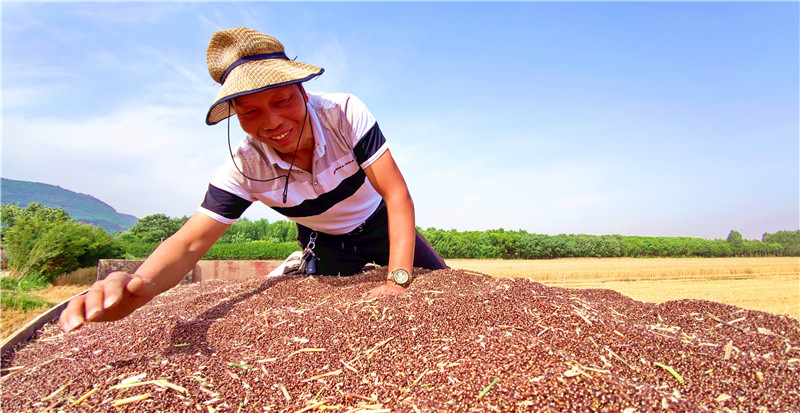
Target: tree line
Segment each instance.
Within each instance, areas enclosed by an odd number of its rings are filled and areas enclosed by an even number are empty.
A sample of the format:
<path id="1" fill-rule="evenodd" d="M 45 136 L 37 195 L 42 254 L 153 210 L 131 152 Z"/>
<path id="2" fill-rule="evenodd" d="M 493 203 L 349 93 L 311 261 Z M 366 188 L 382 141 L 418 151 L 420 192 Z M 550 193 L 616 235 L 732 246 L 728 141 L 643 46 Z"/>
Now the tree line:
<path id="1" fill-rule="evenodd" d="M 484 231 L 463 231 L 417 228 L 443 258 L 546 259 L 581 257 L 675 257 L 800 256 L 800 230 L 765 233 L 761 240 L 746 240 L 739 231 L 732 230 L 726 239 L 711 240 L 691 237 L 664 237 L 570 234 L 549 235 L 500 229 Z M 187 221 L 187 217 L 171 218 L 161 214 L 153 214 L 140 219 L 125 233 L 110 234 L 101 228 L 72 220 L 64 210 L 33 203 L 22 209 L 14 204 L 2 204 L 0 241 L 10 270 L 16 275 L 25 276 L 35 273 L 51 278 L 78 268 L 96 265 L 100 258 L 144 259 L 165 239 L 173 234 Z M 281 260 L 298 249 L 296 224 L 284 220 L 270 222 L 265 219 L 253 221 L 243 218 L 234 223 L 203 258 L 223 260 Z"/>
<path id="2" fill-rule="evenodd" d="M 232 224 L 223 235 L 204 256 L 203 259 L 220 260 L 283 260 L 291 253 L 301 249 L 297 243 L 297 230 L 295 224 L 285 220 L 280 220 L 273 222 L 263 219 L 252 221 L 246 218 L 241 218 Z M 187 221 L 189 217 L 173 218 L 168 217 L 163 214 L 155 214 L 141 218 L 127 231 L 118 236 L 125 249 L 127 259 L 144 259 L 165 239 L 174 233 Z"/>
<path id="3" fill-rule="evenodd" d="M 581 257 L 717 257 L 800 256 L 800 230 L 764 234 L 761 240 L 746 240 L 739 231 L 732 230 L 726 239 L 711 240 L 693 237 L 666 237 L 569 234 L 550 235 L 531 233 L 523 230 L 509 231 L 502 229 L 483 231 L 464 231 L 418 228 L 439 254 L 444 258 L 547 259 Z M 253 221 L 243 218 L 234 223 L 212 249 L 205 259 L 225 259 L 227 250 L 229 259 L 257 259 L 265 253 L 269 256 L 260 259 L 277 259 L 285 256 L 272 256 L 288 251 L 298 250 L 296 225 L 290 221 L 280 220 L 273 222 L 263 219 Z M 142 218 L 128 231 L 120 236 L 131 251 L 136 244 L 142 251 L 135 256 L 141 256 L 156 247 L 158 243 L 176 231 L 188 218 L 169 218 L 161 213 Z M 283 245 L 281 249 L 268 250 L 264 242 Z"/>
<path id="4" fill-rule="evenodd" d="M 253 221 L 246 218 L 242 218 L 234 222 L 217 242 L 222 244 L 243 243 L 258 241 L 266 241 L 275 243 L 296 242 L 297 234 L 296 225 L 290 221 L 280 220 L 270 223 L 266 218 Z M 174 233 L 187 221 L 189 217 L 171 218 L 163 214 L 153 214 L 140 219 L 127 231 L 118 236 L 124 242 L 159 243 Z"/>
<path id="5" fill-rule="evenodd" d="M 661 237 L 639 236 L 570 234 L 549 235 L 530 233 L 524 230 L 516 231 L 497 230 L 460 232 L 453 230 L 447 231 L 430 228 L 421 232 L 443 258 L 546 259 L 584 257 L 676 257 L 796 256 L 800 255 L 800 231 L 782 231 L 775 234 L 764 234 L 763 240 L 745 240 L 738 231 L 731 231 L 728 238 L 712 240 L 690 237 Z"/>

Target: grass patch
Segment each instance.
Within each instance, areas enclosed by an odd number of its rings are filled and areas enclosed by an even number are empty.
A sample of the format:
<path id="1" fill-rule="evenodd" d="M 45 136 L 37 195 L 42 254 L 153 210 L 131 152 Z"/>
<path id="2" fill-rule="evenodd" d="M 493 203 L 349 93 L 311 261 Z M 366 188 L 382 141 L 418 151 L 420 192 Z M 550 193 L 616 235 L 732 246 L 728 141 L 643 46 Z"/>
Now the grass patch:
<path id="1" fill-rule="evenodd" d="M 0 339 L 4 339 L 9 336 L 23 326 L 28 322 L 50 308 L 86 290 L 89 286 L 66 285 L 68 286 L 50 286 L 42 290 L 31 291 L 21 293 L 9 291 L 3 291 L 2 302 L 2 311 L 0 311 Z M 12 306 L 6 307 L 6 294 L 21 294 L 31 301 L 43 303 L 41 307 L 22 309 L 12 308 Z M 18 307 L 26 307 L 25 305 L 18 305 Z M 17 300 L 15 297 L 11 300 Z M 27 307 L 32 305 L 28 304 Z"/>
<path id="2" fill-rule="evenodd" d="M 40 290 L 48 287 L 51 285 L 47 278 L 41 274 L 35 273 L 22 278 L 10 276 L 4 276 L 0 278 L 0 289 L 7 291 L 25 291 Z"/>
<path id="3" fill-rule="evenodd" d="M 30 295 L 23 292 L 3 291 L 0 294 L 0 298 L 1 306 L 3 311 L 12 310 L 17 310 L 21 311 L 37 309 L 45 309 L 54 306 L 55 304 Z"/>
<path id="4" fill-rule="evenodd" d="M 18 288 L 19 280 L 10 276 L 2 276 L 0 279 L 0 290 L 7 290 L 16 291 Z"/>
<path id="5" fill-rule="evenodd" d="M 27 291 L 40 290 L 49 287 L 51 284 L 47 278 L 43 275 L 38 273 L 34 273 L 27 276 L 19 280 L 18 291 Z"/>
<path id="6" fill-rule="evenodd" d="M 85 290 L 95 281 L 97 267 L 81 269 L 56 277 L 51 285 L 41 274 L 35 274 L 22 278 L 18 278 L 6 275 L 0 277 L 0 318 L 0 336 L 3 340 L 38 315 L 61 302 Z"/>

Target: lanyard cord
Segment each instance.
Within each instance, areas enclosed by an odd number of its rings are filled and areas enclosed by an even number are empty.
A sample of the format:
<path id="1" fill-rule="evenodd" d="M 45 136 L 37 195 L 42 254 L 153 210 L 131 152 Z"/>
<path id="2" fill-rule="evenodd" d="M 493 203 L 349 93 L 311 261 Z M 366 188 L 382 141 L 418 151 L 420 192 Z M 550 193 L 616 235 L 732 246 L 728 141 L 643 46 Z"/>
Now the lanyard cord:
<path id="1" fill-rule="evenodd" d="M 282 198 L 283 204 L 286 204 L 287 200 L 289 178 L 296 158 L 296 154 L 299 148 L 299 144 L 302 137 L 308 116 L 308 108 L 306 104 L 305 111 L 304 120 L 301 128 L 301 132 L 298 138 L 297 143 L 289 171 L 287 174 L 264 180 L 253 178 L 245 174 L 238 166 L 235 161 L 231 145 L 230 136 L 230 118 L 232 115 L 231 111 L 232 103 L 228 101 L 227 133 L 227 138 L 229 150 L 232 162 L 239 173 L 247 179 L 258 182 L 268 182 L 285 177 L 286 178 Z"/>

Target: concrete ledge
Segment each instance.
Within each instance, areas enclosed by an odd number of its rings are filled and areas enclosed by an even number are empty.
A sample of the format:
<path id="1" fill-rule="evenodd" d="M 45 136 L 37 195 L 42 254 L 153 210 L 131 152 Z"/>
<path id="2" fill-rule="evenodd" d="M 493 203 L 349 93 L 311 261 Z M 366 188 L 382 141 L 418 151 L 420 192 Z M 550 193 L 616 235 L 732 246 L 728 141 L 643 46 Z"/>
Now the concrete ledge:
<path id="1" fill-rule="evenodd" d="M 281 264 L 282 261 L 232 261 L 210 260 L 201 260 L 195 266 L 184 278 L 182 283 L 191 282 L 200 282 L 217 279 L 222 280 L 229 280 L 245 278 L 249 278 L 261 275 L 266 275 Z M 100 260 L 98 265 L 97 280 L 103 279 L 109 274 L 116 271 L 124 271 L 130 273 L 135 272 L 144 261 L 142 260 Z"/>

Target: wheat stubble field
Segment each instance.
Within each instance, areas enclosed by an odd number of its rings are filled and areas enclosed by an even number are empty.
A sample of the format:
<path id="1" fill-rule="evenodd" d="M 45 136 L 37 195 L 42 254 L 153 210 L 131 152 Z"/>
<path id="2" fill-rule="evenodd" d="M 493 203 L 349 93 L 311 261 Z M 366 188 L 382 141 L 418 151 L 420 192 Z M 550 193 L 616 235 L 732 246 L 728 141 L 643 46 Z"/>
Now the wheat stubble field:
<path id="1" fill-rule="evenodd" d="M 592 288 L 612 289 L 636 300 L 655 303 L 684 299 L 700 299 L 728 304 L 744 308 L 800 318 L 800 257 L 754 257 L 748 258 L 589 258 L 542 260 L 447 260 L 448 265 L 456 269 L 466 269 L 498 277 L 526 277 L 550 286 L 585 289 Z"/>

